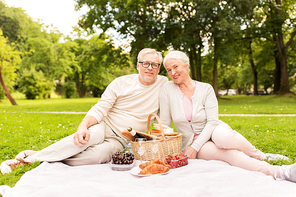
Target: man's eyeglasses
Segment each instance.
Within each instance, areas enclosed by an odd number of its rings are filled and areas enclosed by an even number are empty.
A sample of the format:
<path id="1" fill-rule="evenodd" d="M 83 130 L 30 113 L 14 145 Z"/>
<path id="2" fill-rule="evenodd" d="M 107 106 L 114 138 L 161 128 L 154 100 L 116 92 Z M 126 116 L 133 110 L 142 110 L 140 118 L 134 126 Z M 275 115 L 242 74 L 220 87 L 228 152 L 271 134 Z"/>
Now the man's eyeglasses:
<path id="1" fill-rule="evenodd" d="M 160 64 L 159 63 L 147 62 L 138 62 L 142 64 L 142 67 L 147 68 L 149 68 L 150 64 L 152 68 L 155 69 L 159 68 Z"/>

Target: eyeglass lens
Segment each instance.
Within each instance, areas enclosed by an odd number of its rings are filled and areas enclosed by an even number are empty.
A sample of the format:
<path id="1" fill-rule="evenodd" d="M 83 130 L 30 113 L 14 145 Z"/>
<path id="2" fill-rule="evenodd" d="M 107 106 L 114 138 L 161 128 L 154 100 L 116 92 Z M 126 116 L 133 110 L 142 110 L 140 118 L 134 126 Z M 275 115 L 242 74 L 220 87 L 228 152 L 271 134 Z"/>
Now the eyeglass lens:
<path id="1" fill-rule="evenodd" d="M 151 62 L 152 63 L 148 62 L 138 62 L 143 64 L 141 65 L 145 68 L 148 68 L 151 64 L 151 67 L 155 69 L 159 67 L 159 63 L 155 63 Z"/>

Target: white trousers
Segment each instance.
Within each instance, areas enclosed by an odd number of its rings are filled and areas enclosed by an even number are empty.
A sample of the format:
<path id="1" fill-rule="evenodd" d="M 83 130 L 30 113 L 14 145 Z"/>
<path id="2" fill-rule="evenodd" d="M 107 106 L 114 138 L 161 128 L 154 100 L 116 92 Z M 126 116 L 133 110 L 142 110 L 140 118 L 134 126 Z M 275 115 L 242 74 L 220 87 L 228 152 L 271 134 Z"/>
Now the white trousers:
<path id="1" fill-rule="evenodd" d="M 79 146 L 75 145 L 73 140 L 74 134 L 70 135 L 51 145 L 31 156 L 30 160 L 45 161 L 49 162 L 60 161 L 72 166 L 83 165 L 97 164 L 109 162 L 111 159 L 112 154 L 124 148 L 126 144 L 125 140 L 115 134 L 108 125 L 105 124 L 105 122 L 101 122 L 101 123 L 94 125 L 89 128 L 90 134 L 90 138 L 87 144 L 83 146 Z"/>
<path id="2" fill-rule="evenodd" d="M 247 170 L 256 171 L 264 173 L 268 175 L 274 176 L 276 171 L 280 168 L 278 167 L 280 166 L 272 165 L 264 161 L 264 153 L 257 149 L 244 137 L 240 134 L 234 130 L 227 124 L 221 121 L 212 134 L 211 140 L 205 143 L 202 147 L 197 155 L 197 159 L 214 160 L 219 160 L 224 161 L 228 163 L 233 166 L 239 167 Z"/>

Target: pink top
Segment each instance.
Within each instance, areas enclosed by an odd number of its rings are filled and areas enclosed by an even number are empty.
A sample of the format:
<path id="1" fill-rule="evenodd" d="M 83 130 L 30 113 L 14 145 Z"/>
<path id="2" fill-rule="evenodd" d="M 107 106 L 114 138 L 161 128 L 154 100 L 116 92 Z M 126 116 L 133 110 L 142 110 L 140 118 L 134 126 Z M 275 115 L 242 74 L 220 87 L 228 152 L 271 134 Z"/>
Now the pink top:
<path id="1" fill-rule="evenodd" d="M 193 108 L 192 101 L 191 97 L 190 99 L 188 98 L 184 95 L 183 96 L 183 104 L 185 116 L 189 123 L 190 122 L 191 122 L 192 118 L 192 114 Z M 177 89 L 178 89 L 178 91 L 182 92 L 181 90 L 177 84 L 175 84 Z M 195 90 L 194 94 L 195 94 L 197 89 L 195 86 Z"/>

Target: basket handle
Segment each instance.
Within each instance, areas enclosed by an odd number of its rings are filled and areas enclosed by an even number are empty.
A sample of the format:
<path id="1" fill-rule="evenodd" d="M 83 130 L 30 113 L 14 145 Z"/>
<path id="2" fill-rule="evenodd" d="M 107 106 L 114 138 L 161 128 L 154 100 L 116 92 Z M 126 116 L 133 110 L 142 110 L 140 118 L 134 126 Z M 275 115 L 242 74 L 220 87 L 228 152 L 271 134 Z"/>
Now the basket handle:
<path id="1" fill-rule="evenodd" d="M 148 134 L 149 134 L 153 133 L 151 132 L 150 123 L 152 117 L 154 116 L 157 120 L 159 124 L 162 137 L 162 140 L 166 139 L 165 138 L 164 132 L 161 122 L 159 118 L 156 114 L 153 113 L 148 116 L 147 127 Z"/>

